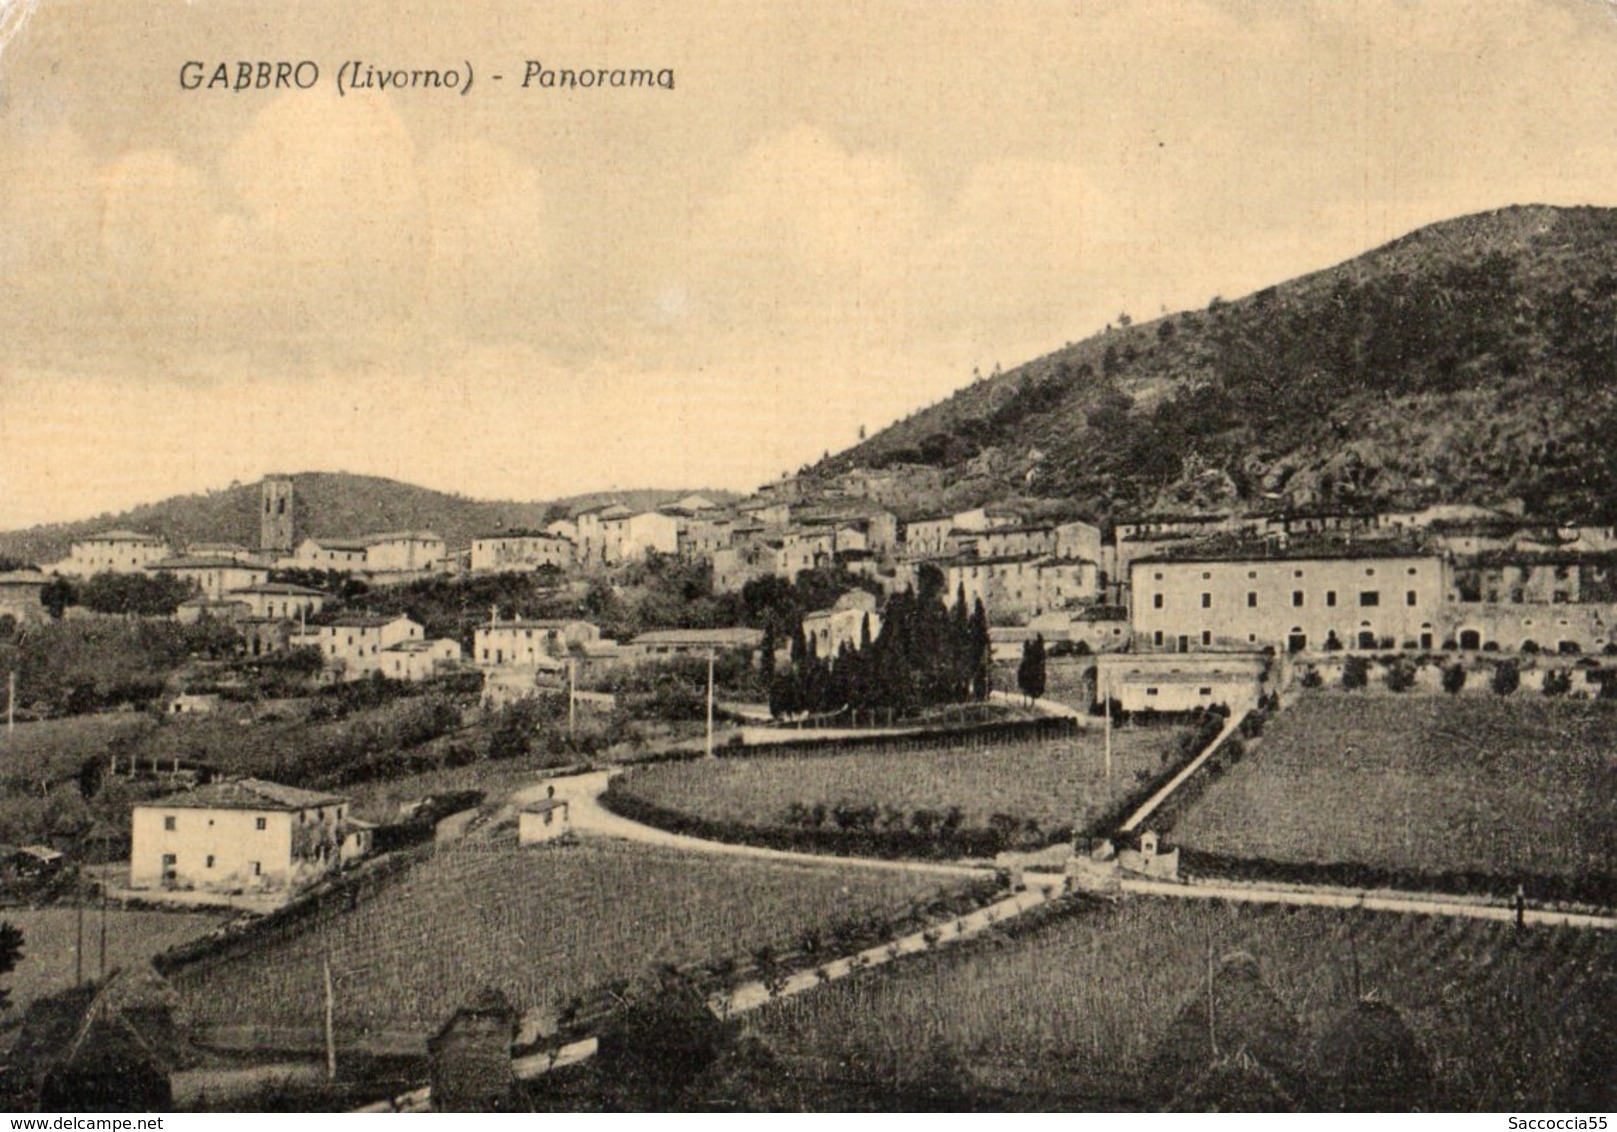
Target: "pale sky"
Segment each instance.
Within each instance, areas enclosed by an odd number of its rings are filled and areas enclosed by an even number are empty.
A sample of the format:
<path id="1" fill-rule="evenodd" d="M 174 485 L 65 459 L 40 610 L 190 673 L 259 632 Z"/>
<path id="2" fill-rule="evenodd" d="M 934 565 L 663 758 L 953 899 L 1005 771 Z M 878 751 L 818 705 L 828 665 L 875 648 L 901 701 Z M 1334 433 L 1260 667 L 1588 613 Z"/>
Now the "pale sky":
<path id="1" fill-rule="evenodd" d="M 0 0 L 0 247 L 0 529 L 75 518 L 281 471 L 347 469 L 493 499 L 642 486 L 750 488 L 938 399 L 999 362 L 1006 368 L 1094 332 L 1124 309 L 1141 318 L 1237 295 L 1341 260 L 1435 219 L 1516 203 L 1617 204 L 1617 7 L 1603 0 L 1524 2 L 845 2 L 294 2 Z M 313 60 L 319 83 L 309 91 L 182 91 L 182 63 Z M 353 59 L 381 68 L 472 68 L 472 90 L 335 91 L 338 66 Z M 527 59 L 549 68 L 672 68 L 675 88 L 521 89 Z"/>

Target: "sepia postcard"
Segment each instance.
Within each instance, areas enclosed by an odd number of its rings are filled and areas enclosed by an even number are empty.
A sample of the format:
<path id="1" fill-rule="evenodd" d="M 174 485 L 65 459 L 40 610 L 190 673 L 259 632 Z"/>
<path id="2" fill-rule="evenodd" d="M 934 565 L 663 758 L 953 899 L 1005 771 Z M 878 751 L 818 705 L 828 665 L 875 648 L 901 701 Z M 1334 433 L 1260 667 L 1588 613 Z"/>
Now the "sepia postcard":
<path id="1" fill-rule="evenodd" d="M 1508 1129 L 1604 1132 L 1617 1086 L 1617 5 L 1607 0 L 987 0 L 975 4 L 888 0 L 461 0 L 0 0 L 0 1109 L 87 1130 L 187 1127 L 213 1113 L 1486 1112 Z"/>

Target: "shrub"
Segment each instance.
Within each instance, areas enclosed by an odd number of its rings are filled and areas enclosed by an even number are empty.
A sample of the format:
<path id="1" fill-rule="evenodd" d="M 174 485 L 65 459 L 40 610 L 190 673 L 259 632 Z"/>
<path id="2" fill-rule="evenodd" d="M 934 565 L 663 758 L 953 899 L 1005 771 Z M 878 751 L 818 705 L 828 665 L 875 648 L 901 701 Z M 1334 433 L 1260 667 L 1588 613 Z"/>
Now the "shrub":
<path id="1" fill-rule="evenodd" d="M 1556 669 L 1545 672 L 1543 684 L 1543 695 L 1551 697 L 1565 695 L 1570 691 L 1571 685 L 1570 673 L 1565 670 Z"/>
<path id="2" fill-rule="evenodd" d="M 1309 666 L 1303 672 L 1300 679 L 1301 686 L 1307 689 L 1315 689 L 1321 687 L 1324 679 L 1316 668 Z"/>
<path id="3" fill-rule="evenodd" d="M 1445 692 L 1452 694 L 1458 694 L 1465 686 L 1467 674 L 1462 664 L 1453 664 L 1443 669 L 1442 678 L 1442 686 Z"/>
<path id="4" fill-rule="evenodd" d="M 1495 669 L 1492 680 L 1492 690 L 1497 694 L 1503 696 L 1513 693 L 1520 686 L 1520 673 L 1517 664 L 1513 661 L 1508 660 L 1499 664 Z"/>
<path id="5" fill-rule="evenodd" d="M 1413 686 L 1415 679 L 1415 669 L 1405 661 L 1399 660 L 1388 666 L 1385 675 L 1385 684 L 1390 691 L 1397 693 L 1406 691 Z"/>
<path id="6" fill-rule="evenodd" d="M 1368 663 L 1363 657 L 1351 656 L 1345 662 L 1342 674 L 1342 686 L 1348 690 L 1362 689 L 1368 684 Z"/>

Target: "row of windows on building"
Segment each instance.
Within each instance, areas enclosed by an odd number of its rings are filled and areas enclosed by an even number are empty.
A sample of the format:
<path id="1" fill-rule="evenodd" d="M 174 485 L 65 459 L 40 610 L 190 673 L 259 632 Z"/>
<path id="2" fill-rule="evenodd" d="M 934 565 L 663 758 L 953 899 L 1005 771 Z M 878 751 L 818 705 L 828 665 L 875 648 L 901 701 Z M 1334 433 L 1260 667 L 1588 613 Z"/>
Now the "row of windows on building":
<path id="1" fill-rule="evenodd" d="M 1362 607 L 1380 607 L 1380 590 L 1365 590 L 1358 593 L 1358 604 Z M 1291 593 L 1291 606 L 1302 607 L 1306 604 L 1306 591 L 1296 590 Z M 1257 608 L 1260 604 L 1258 591 L 1248 591 L 1246 595 L 1246 607 Z M 1213 604 L 1213 593 L 1203 591 L 1200 595 L 1200 608 L 1211 609 Z M 1160 592 L 1153 595 L 1153 609 L 1166 609 L 1166 595 Z M 1325 593 L 1325 606 L 1335 608 L 1338 603 L 1337 591 L 1332 590 Z M 1412 607 L 1418 605 L 1418 592 L 1410 589 L 1406 594 L 1406 604 Z"/>
<path id="2" fill-rule="evenodd" d="M 164 831 L 177 831 L 177 815 L 164 815 Z M 267 829 L 267 817 L 260 816 L 255 818 L 255 830 L 262 831 Z M 324 809 L 316 809 L 315 822 L 324 822 Z M 309 816 L 304 812 L 299 812 L 299 824 L 306 824 Z M 340 806 L 336 812 L 336 819 L 341 822 L 343 815 L 343 810 Z M 209 825 L 213 824 L 210 818 Z"/>
<path id="3" fill-rule="evenodd" d="M 165 852 L 162 856 L 162 865 L 165 871 L 173 871 L 177 866 L 177 854 Z M 262 867 L 260 861 L 248 861 L 252 876 L 262 876 Z M 214 854 L 207 854 L 205 858 L 205 868 L 210 869 L 214 868 L 216 859 Z"/>

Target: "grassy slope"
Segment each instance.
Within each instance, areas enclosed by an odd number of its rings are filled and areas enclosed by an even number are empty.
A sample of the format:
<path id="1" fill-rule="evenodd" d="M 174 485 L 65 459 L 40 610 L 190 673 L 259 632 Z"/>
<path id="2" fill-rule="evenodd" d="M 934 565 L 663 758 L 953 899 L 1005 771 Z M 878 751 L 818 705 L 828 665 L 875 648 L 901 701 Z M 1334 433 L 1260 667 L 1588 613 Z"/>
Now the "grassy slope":
<path id="1" fill-rule="evenodd" d="M 1568 876 L 1609 872 L 1617 849 L 1617 780 L 1610 755 L 1617 742 L 1617 708 L 1607 703 L 1533 697 L 1370 696 L 1321 691 L 1307 696 L 1270 722 L 1260 746 L 1216 782 L 1178 824 L 1173 839 L 1187 847 L 1234 856 L 1310 862 L 1350 861 L 1382 868 L 1435 874 L 1447 870 Z"/>

